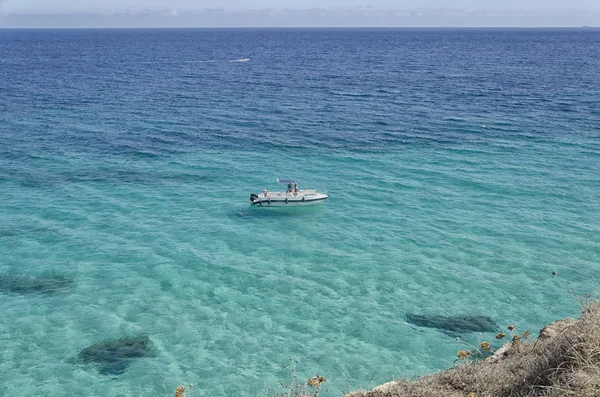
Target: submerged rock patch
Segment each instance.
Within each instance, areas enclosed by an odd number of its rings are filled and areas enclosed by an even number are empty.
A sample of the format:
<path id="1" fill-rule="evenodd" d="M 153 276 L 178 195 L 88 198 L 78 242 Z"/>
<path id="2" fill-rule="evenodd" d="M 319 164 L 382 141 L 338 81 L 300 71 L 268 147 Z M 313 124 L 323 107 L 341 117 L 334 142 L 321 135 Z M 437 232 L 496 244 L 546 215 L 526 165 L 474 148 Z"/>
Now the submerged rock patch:
<path id="1" fill-rule="evenodd" d="M 72 287 L 74 281 L 66 277 L 49 275 L 37 277 L 14 274 L 2 274 L 0 277 L 0 293 L 13 294 L 50 294 L 63 291 Z"/>
<path id="2" fill-rule="evenodd" d="M 100 374 L 107 375 L 118 375 L 124 373 L 132 362 L 136 359 L 146 357 L 155 357 L 150 339 L 146 334 L 132 337 L 126 337 L 116 340 L 112 340 L 96 343 L 82 350 L 78 355 L 76 361 L 85 364 L 95 364 Z"/>
<path id="3" fill-rule="evenodd" d="M 492 318 L 485 316 L 463 315 L 450 316 L 428 315 L 420 315 L 408 313 L 406 316 L 407 321 L 418 326 L 430 328 L 435 328 L 452 335 L 463 333 L 478 332 L 492 332 L 498 329 L 498 326 Z"/>

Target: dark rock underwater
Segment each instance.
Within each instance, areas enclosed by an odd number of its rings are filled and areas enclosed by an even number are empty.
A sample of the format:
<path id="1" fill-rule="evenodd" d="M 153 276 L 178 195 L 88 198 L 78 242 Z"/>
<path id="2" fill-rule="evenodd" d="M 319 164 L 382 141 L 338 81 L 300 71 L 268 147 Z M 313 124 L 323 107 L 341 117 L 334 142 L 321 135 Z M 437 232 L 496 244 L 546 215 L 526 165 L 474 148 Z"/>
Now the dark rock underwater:
<path id="1" fill-rule="evenodd" d="M 406 316 L 407 321 L 412 324 L 423 327 L 432 328 L 436 328 L 450 335 L 459 335 L 464 333 L 481 332 L 493 332 L 497 330 L 498 326 L 492 318 L 486 316 L 468 315 L 445 316 L 437 315 L 421 315 L 408 313 Z"/>
<path id="2" fill-rule="evenodd" d="M 136 359 L 146 357 L 155 357 L 152 344 L 147 334 L 130 337 L 125 337 L 115 340 L 110 340 L 97 343 L 90 346 L 82 350 L 76 357 L 75 362 L 83 364 L 94 364 L 97 368 L 99 373 L 105 375 L 119 375 L 125 372 L 131 363 Z"/>

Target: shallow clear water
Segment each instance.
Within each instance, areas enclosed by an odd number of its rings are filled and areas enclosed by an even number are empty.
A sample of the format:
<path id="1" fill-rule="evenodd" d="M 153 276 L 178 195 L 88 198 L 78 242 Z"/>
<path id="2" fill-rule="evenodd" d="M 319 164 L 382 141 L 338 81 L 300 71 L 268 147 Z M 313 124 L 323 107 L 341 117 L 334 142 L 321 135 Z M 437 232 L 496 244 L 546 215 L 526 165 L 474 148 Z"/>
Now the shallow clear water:
<path id="1" fill-rule="evenodd" d="M 291 377 L 282 366 L 295 356 L 302 381 L 318 372 L 327 377 L 327 396 L 382 383 L 396 376 L 415 376 L 451 366 L 461 345 L 450 334 L 406 322 L 406 313 L 491 316 L 501 329 L 510 323 L 534 333 L 547 322 L 577 313 L 578 305 L 552 275 L 553 271 L 578 294 L 598 294 L 600 247 L 600 85 L 598 78 L 600 33 L 587 31 L 481 30 L 0 30 L 0 277 L 62 276 L 74 282 L 53 293 L 0 291 L 0 395 L 104 395 L 113 396 L 170 395 L 178 384 L 195 383 L 195 396 L 252 395 Z M 93 366 L 74 363 L 72 358 L 92 343 L 138 333 L 149 334 L 157 357 L 135 360 L 124 374 L 106 377 Z M 296 209 L 249 208 L 249 193 L 277 189 L 276 177 L 297 178 L 301 188 L 325 189 L 331 197 L 321 206 Z M 492 333 L 462 335 L 467 341 L 494 338 Z"/>

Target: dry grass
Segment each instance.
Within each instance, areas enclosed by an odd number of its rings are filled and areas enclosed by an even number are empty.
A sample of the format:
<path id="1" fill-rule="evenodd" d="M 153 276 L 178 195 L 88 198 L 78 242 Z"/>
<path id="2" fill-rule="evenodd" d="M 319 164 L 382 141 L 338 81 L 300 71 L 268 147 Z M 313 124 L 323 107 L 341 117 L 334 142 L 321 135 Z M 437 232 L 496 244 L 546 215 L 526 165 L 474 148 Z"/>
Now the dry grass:
<path id="1" fill-rule="evenodd" d="M 281 381 L 279 386 L 274 388 L 266 387 L 263 393 L 255 394 L 258 397 L 319 397 L 319 393 L 323 390 L 324 383 L 327 381 L 325 377 L 317 373 L 316 375 L 305 381 L 301 380 L 296 369 L 298 361 L 290 357 L 290 363 L 283 368 L 289 370 L 291 377 L 289 383 Z M 174 397 L 192 397 L 191 394 L 194 384 L 189 384 L 189 387 L 179 386 L 174 390 Z"/>
<path id="2" fill-rule="evenodd" d="M 280 387 L 276 389 L 267 388 L 265 395 L 265 397 L 318 397 L 321 390 L 321 388 L 326 381 L 325 377 L 318 374 L 304 382 L 300 380 L 296 368 L 298 361 L 290 357 L 290 363 L 283 367 L 289 370 L 292 377 L 290 383 L 282 382 L 280 383 Z"/>
<path id="3" fill-rule="evenodd" d="M 468 362 L 465 356 L 463 364 L 446 371 L 423 377 L 415 381 L 402 380 L 394 381 L 370 391 L 349 393 L 346 397 L 511 397 L 584 397 L 600 396 L 600 303 L 594 303 L 583 309 L 580 320 L 567 319 L 553 323 L 542 330 L 538 339 L 530 342 L 515 337 L 493 356 L 485 360 Z M 529 335 L 524 333 L 525 339 L 529 339 Z"/>

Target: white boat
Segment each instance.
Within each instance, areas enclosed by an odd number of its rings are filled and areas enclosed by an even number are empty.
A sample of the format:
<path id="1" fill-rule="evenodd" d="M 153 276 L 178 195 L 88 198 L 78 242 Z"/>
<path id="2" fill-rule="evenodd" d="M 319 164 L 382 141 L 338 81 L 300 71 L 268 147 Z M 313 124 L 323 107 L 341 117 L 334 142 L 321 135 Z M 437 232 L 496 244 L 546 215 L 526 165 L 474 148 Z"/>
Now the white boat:
<path id="1" fill-rule="evenodd" d="M 272 207 L 295 206 L 304 206 L 322 203 L 329 196 L 324 193 L 320 193 L 315 190 L 299 190 L 296 181 L 289 179 L 276 179 L 279 183 L 288 185 L 287 191 L 281 192 L 269 192 L 266 190 L 259 194 L 252 193 L 250 196 L 251 205 L 258 206 Z"/>

